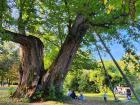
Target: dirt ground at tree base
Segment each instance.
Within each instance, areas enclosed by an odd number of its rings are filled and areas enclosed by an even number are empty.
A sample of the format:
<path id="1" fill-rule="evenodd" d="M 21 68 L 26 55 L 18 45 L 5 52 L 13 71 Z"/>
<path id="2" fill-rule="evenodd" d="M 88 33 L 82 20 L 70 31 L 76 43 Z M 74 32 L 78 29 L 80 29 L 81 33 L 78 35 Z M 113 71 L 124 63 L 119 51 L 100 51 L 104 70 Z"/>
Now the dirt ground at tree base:
<path id="1" fill-rule="evenodd" d="M 100 101 L 95 101 L 97 100 L 91 101 L 85 101 L 71 100 L 73 101 L 64 102 L 50 101 L 39 103 L 31 103 L 28 105 L 140 105 L 135 103 L 134 103 L 130 101 L 131 102 L 125 102 L 121 103 L 123 102 L 117 102 L 111 101 L 104 103 L 106 102 Z"/>
<path id="2" fill-rule="evenodd" d="M 132 101 L 128 101 L 130 102 L 126 101 L 127 102 L 121 101 L 119 102 L 109 101 L 105 103 L 104 101 L 100 100 L 88 100 L 84 101 L 74 100 L 70 100 L 65 102 L 53 101 L 40 102 L 36 103 L 22 103 L 9 101 L 8 103 L 8 101 L 2 102 L 0 102 L 0 105 L 140 105 L 140 104 L 135 103 Z"/>

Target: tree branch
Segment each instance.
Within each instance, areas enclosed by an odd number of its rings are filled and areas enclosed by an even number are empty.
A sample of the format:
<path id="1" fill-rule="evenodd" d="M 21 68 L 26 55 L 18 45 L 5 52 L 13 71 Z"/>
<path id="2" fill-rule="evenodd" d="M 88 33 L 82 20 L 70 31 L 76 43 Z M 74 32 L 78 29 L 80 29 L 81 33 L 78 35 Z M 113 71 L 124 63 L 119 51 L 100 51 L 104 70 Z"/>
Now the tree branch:
<path id="1" fill-rule="evenodd" d="M 110 19 L 106 22 L 101 23 L 97 23 L 95 22 L 89 21 L 89 24 L 94 27 L 96 27 L 97 25 L 97 27 L 110 28 L 111 26 L 118 25 L 128 24 L 128 23 L 124 21 L 122 22 L 117 22 L 115 23 L 114 21 L 123 17 L 125 17 L 129 15 L 130 14 L 124 13 L 126 14 L 121 14 L 118 16 L 112 16 L 112 19 Z"/>
<path id="2" fill-rule="evenodd" d="M 38 38 L 34 36 L 30 35 L 27 36 L 27 35 L 17 33 L 9 31 L 10 30 L 4 30 L 6 29 L 3 30 L 0 32 L 1 36 L 7 35 L 10 39 L 10 41 L 12 41 L 16 43 L 18 43 L 24 46 L 24 45 L 28 46 L 30 42 L 31 44 L 33 39 L 37 40 L 41 42 L 42 41 Z"/>
<path id="3" fill-rule="evenodd" d="M 72 22 L 70 15 L 70 10 L 69 9 L 67 0 L 64 0 L 66 11 L 68 14 L 68 25 L 69 35 L 71 31 L 71 30 L 72 26 L 71 28 Z"/>

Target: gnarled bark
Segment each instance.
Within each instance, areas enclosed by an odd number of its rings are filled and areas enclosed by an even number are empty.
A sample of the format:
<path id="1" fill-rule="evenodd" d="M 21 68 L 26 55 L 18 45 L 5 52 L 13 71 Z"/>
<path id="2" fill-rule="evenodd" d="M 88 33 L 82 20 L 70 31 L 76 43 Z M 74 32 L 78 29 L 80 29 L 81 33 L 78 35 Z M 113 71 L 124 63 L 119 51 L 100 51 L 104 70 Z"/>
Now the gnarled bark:
<path id="1" fill-rule="evenodd" d="M 22 48 L 21 52 L 22 52 L 20 56 L 21 64 L 21 74 L 22 72 L 21 77 L 22 75 L 20 82 L 16 91 L 13 95 L 13 97 L 21 97 L 26 96 L 31 97 L 34 93 L 38 84 L 39 80 L 41 77 L 42 70 L 44 69 L 43 60 L 43 45 L 40 40 L 34 37 L 32 37 L 27 40 L 29 41 L 27 46 L 23 45 L 22 44 Z"/>
<path id="2" fill-rule="evenodd" d="M 83 37 L 85 34 L 88 28 L 86 22 L 85 18 L 84 16 L 79 14 L 77 17 L 75 22 L 72 27 L 70 32 L 61 48 L 59 53 L 56 59 L 50 67 L 48 71 L 44 76 L 42 82 L 42 84 L 46 94 L 49 95 L 49 89 L 52 85 L 53 86 L 55 87 L 55 91 L 57 91 L 57 96 L 60 92 L 61 93 L 63 82 L 66 76 L 66 75 L 68 72 L 70 65 L 75 54 L 79 47 Z"/>
<path id="3" fill-rule="evenodd" d="M 19 84 L 15 92 L 12 97 L 16 98 L 25 97 L 25 96 L 28 97 L 34 96 L 33 95 L 37 87 L 39 81 L 41 77 L 42 73 L 44 69 L 43 56 L 43 44 L 39 38 L 32 36 L 27 36 L 16 33 L 11 32 L 7 30 L 4 30 L 3 32 L 8 35 L 11 36 L 11 41 L 18 43 L 21 45 L 20 58 L 21 65 L 20 66 L 20 79 Z"/>

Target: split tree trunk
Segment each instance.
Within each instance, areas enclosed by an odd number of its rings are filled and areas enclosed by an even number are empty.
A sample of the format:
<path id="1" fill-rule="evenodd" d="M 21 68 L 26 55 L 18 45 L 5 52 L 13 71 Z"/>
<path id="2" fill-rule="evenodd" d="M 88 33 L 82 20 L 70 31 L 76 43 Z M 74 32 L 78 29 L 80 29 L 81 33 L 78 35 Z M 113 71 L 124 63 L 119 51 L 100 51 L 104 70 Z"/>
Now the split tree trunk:
<path id="1" fill-rule="evenodd" d="M 63 87 L 63 83 L 66 76 L 68 72 L 70 65 L 75 54 L 79 47 L 83 37 L 85 34 L 88 28 L 86 22 L 85 18 L 84 16 L 79 14 L 76 19 L 75 22 L 72 27 L 70 32 L 61 48 L 59 53 L 56 59 L 50 67 L 48 71 L 44 76 L 42 82 L 42 84 L 46 94 L 49 95 L 49 88 L 52 86 L 56 87 L 55 88 L 56 93 L 57 91 L 57 95 L 61 94 Z"/>
<path id="2" fill-rule="evenodd" d="M 32 36 L 27 36 L 15 33 L 6 30 L 3 32 L 10 36 L 12 41 L 18 43 L 22 46 L 22 49 L 20 55 L 20 60 L 21 64 L 20 69 L 20 79 L 19 84 L 17 88 L 12 97 L 15 98 L 28 97 L 30 98 L 34 93 L 38 85 L 39 79 L 40 79 L 44 69 L 43 56 L 43 44 L 39 38 Z"/>
<path id="3" fill-rule="evenodd" d="M 75 22 L 71 28 L 69 34 L 66 39 L 56 59 L 52 64 L 49 69 L 47 73 L 42 77 L 42 74 L 44 69 L 43 60 L 43 43 L 37 38 L 33 36 L 28 36 L 22 35 L 5 30 L 4 33 L 5 33 L 10 36 L 11 36 L 11 41 L 18 43 L 22 46 L 21 50 L 22 52 L 20 56 L 21 60 L 20 73 L 20 82 L 15 92 L 12 97 L 16 98 L 25 97 L 29 97 L 29 98 L 33 96 L 39 83 L 38 83 L 42 78 L 42 84 L 41 84 L 45 93 L 45 95 L 49 95 L 49 88 L 50 90 L 51 86 L 54 86 L 58 94 L 61 93 L 63 82 L 69 69 L 70 65 L 75 54 L 79 47 L 83 37 L 85 34 L 87 29 L 88 29 L 85 18 L 83 15 L 79 14 L 76 19 Z"/>

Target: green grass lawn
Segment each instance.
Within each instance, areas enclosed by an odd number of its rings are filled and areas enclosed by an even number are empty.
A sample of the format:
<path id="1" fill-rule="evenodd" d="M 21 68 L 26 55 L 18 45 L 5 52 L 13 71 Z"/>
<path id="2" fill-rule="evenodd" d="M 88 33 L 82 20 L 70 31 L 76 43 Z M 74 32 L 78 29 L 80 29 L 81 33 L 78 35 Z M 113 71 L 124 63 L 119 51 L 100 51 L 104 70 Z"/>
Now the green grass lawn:
<path id="1" fill-rule="evenodd" d="M 101 92 L 100 94 L 86 93 L 84 95 L 86 98 L 86 100 L 82 102 L 78 100 L 67 100 L 63 102 L 54 101 L 50 101 L 39 103 L 23 103 L 14 101 L 10 99 L 9 100 L 9 96 L 10 92 L 9 89 L 12 89 L 7 87 L 6 88 L 0 87 L 0 105 L 138 105 L 139 105 L 134 98 L 131 102 L 127 102 L 126 97 L 122 95 L 117 95 L 117 97 L 118 97 L 120 101 L 119 102 L 115 102 L 113 97 L 111 93 L 108 93 L 108 101 L 106 104 L 103 99 L 103 95 Z"/>

